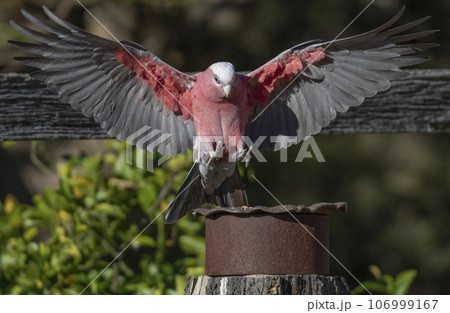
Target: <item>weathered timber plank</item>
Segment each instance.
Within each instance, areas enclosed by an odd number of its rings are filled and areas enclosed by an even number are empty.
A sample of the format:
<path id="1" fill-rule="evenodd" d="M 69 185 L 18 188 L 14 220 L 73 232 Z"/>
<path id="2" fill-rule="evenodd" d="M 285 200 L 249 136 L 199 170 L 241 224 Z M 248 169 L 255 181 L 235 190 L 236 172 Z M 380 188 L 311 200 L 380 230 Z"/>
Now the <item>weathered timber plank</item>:
<path id="1" fill-rule="evenodd" d="M 412 70 L 410 76 L 404 79 L 393 82 L 390 90 L 367 100 L 364 104 L 338 116 L 322 133 L 380 133 L 417 132 L 450 132 L 450 70 Z M 0 74 L 0 141 L 32 140 L 71 139 L 102 139 L 110 137 L 96 122 L 73 110 L 70 105 L 61 103 L 55 94 L 49 91 L 43 83 L 23 74 Z"/>
<path id="2" fill-rule="evenodd" d="M 201 276 L 197 278 L 188 277 L 188 281 L 185 291 L 185 295 L 346 295 L 350 294 L 349 288 L 344 278 L 339 276 L 307 275 L 252 275 L 250 276 L 227 276 L 219 277 Z"/>

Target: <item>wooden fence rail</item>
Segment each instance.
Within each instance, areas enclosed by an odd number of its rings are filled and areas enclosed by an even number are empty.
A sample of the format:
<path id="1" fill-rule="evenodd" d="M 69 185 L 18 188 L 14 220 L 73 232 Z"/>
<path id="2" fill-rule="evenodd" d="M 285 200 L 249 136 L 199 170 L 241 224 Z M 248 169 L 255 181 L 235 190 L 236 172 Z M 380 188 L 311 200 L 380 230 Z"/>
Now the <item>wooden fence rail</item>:
<path id="1" fill-rule="evenodd" d="M 338 116 L 322 133 L 384 133 L 413 132 L 450 132 L 450 70 L 433 70 L 412 70 L 408 78 L 392 82 L 392 88 L 388 91 L 366 100 L 364 104 Z M 55 94 L 47 89 L 44 83 L 30 78 L 27 74 L 0 74 L 0 141 L 37 140 L 68 139 L 102 139 L 110 137 L 96 122 L 75 111 L 67 104 L 61 103 Z"/>

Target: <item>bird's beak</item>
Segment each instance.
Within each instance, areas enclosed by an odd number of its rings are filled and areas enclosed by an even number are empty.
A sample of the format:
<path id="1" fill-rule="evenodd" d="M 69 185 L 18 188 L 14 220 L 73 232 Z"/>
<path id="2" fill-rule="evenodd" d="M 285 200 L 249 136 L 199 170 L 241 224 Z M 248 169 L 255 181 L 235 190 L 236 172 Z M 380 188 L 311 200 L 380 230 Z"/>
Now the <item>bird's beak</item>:
<path id="1" fill-rule="evenodd" d="M 231 92 L 232 86 L 233 85 L 230 84 L 226 85 L 222 87 L 226 97 L 228 98 Z"/>

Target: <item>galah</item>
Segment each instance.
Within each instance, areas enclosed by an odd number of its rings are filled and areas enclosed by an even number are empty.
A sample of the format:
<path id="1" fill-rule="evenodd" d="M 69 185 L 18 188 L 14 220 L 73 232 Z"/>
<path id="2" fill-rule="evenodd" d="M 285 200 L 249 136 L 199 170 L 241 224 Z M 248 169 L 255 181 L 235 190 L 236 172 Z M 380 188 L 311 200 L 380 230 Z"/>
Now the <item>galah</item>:
<path id="1" fill-rule="evenodd" d="M 426 31 L 403 34 L 430 18 L 426 17 L 407 24 L 392 28 L 404 12 L 404 7 L 387 23 L 367 33 L 333 41 L 312 40 L 290 48 L 255 70 L 245 74 L 237 72 L 232 64 L 227 62 L 214 63 L 204 71 L 193 75 L 183 73 L 165 63 L 155 55 L 137 43 L 126 41 L 118 42 L 96 36 L 61 19 L 44 6 L 43 10 L 52 22 L 41 20 L 22 9 L 22 14 L 28 21 L 47 33 L 38 32 L 10 21 L 17 31 L 41 43 L 10 42 L 21 49 L 39 56 L 16 58 L 24 64 L 41 69 L 32 76 L 46 82 L 49 89 L 57 93 L 61 101 L 70 103 L 73 108 L 94 119 L 112 136 L 136 144 L 136 135 L 146 126 L 170 135 L 169 139 L 156 146 L 137 141 L 138 147 L 172 156 L 186 153 L 188 149 L 194 150 L 195 162 L 165 216 L 165 223 L 173 223 L 190 211 L 207 203 L 232 207 L 248 205 L 247 197 L 235 161 L 248 156 L 249 150 L 256 147 L 260 151 L 279 150 L 317 133 L 341 112 L 361 104 L 364 100 L 390 88 L 390 81 L 409 75 L 398 68 L 422 63 L 426 58 L 415 53 L 437 45 L 411 42 L 431 34 L 436 31 Z M 285 138 L 296 138 L 286 142 Z"/>

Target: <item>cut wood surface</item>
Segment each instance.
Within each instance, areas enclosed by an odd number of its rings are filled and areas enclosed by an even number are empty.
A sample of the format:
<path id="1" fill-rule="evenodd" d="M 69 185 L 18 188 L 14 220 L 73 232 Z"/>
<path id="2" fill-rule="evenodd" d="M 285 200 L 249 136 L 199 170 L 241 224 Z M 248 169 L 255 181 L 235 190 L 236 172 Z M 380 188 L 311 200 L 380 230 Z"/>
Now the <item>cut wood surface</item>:
<path id="1" fill-rule="evenodd" d="M 201 276 L 197 278 L 190 276 L 185 290 L 185 295 L 347 295 L 351 293 L 345 279 L 339 276 L 307 275 L 251 275 L 249 276 L 229 276 L 219 277 Z"/>
<path id="2" fill-rule="evenodd" d="M 327 127 L 323 129 L 322 133 L 387 133 L 410 132 L 450 132 L 450 70 L 412 70 L 407 78 L 392 82 L 392 88 L 388 91 L 366 100 L 361 106 L 349 109 L 347 113 L 341 114 Z M 0 74 L 0 141 L 37 140 L 68 139 L 99 139 L 112 138 L 93 119 L 87 118 L 80 113 L 73 110 L 69 104 L 61 103 L 56 94 L 48 90 L 44 82 L 35 80 L 24 74 L 11 74 Z"/>

